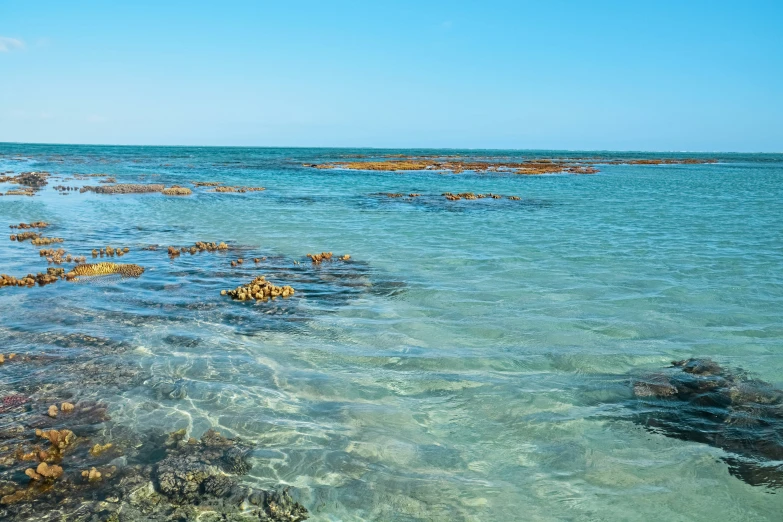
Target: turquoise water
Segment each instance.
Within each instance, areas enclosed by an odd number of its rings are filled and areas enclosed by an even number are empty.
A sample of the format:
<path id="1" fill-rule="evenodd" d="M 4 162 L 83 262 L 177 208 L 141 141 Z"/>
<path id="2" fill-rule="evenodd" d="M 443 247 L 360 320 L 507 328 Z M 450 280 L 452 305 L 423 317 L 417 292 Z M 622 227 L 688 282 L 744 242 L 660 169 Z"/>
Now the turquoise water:
<path id="1" fill-rule="evenodd" d="M 58 194 L 51 183 L 36 197 L 0 197 L 0 226 L 42 220 L 55 224 L 46 234 L 65 238 L 63 249 L 84 255 L 107 244 L 132 248 L 123 260 L 148 268 L 140 279 L 111 279 L 30 289 L 0 288 L 1 334 L 13 337 L 15 351 L 50 350 L 40 337 L 46 333 L 85 333 L 131 344 L 134 349 L 122 355 L 154 376 L 143 383 L 107 396 L 114 420 L 141 430 L 187 428 L 197 435 L 211 426 L 259 444 L 249 480 L 264 487 L 286 482 L 316 520 L 778 520 L 783 499 L 775 490 L 748 485 L 729 474 L 720 449 L 654 434 L 624 419 L 610 391 L 602 402 L 593 400 L 616 376 L 661 368 L 672 360 L 704 355 L 783 387 L 783 155 L 711 155 L 719 164 L 651 166 L 604 165 L 596 176 L 405 173 L 311 169 L 301 164 L 412 151 L 0 145 L 0 171 L 45 170 L 57 175 L 108 173 L 121 182 L 186 183 L 193 180 L 266 187 L 264 193 L 216 194 L 198 188 L 193 196 Z M 219 294 L 260 274 L 297 289 L 296 298 L 271 306 L 232 302 Z M 0 240 L 0 273 L 21 275 L 47 268 L 34 246 Z M 235 250 L 168 259 L 165 246 L 226 240 Z M 447 191 L 518 195 L 522 200 L 447 201 L 438 195 Z M 159 399 L 152 390 L 156 380 L 181 381 L 188 391 L 185 399 Z M 312 267 L 304 254 L 325 251 L 351 255 L 352 262 Z M 554 152 L 442 151 L 514 159 Z M 378 192 L 422 193 L 414 202 L 377 196 Z M 267 260 L 231 268 L 229 259 L 261 257 Z M 94 180 L 72 180 L 64 185 L 97 184 Z M 141 250 L 152 243 L 163 246 L 159 251 Z M 601 153 L 609 159 L 634 155 Z"/>

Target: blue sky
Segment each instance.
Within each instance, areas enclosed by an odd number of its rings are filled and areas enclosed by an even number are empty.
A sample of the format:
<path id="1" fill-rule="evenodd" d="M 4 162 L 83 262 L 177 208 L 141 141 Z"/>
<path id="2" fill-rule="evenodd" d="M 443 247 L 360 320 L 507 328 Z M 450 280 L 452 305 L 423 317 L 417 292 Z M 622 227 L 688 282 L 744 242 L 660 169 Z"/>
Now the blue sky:
<path id="1" fill-rule="evenodd" d="M 783 151 L 783 1 L 573 2 L 560 1 L 406 2 L 155 1 L 113 2 L 0 0 L 0 141 L 74 143 L 294 146 L 335 146 L 730 151 Z"/>

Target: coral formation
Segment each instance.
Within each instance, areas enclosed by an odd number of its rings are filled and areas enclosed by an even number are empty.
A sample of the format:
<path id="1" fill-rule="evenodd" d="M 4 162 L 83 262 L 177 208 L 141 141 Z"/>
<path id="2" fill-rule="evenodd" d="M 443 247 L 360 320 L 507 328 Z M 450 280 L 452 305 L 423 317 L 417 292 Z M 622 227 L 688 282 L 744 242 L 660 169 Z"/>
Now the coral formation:
<path id="1" fill-rule="evenodd" d="M 82 264 L 75 267 L 65 275 L 66 279 L 71 280 L 78 280 L 78 277 L 89 276 L 103 276 L 117 274 L 127 277 L 138 277 L 143 274 L 144 268 L 134 264 L 122 264 L 103 262 L 94 264 Z"/>
<path id="2" fill-rule="evenodd" d="M 17 278 L 6 274 L 0 274 L 0 287 L 10 286 L 27 287 L 32 287 L 37 283 L 41 286 L 56 282 L 57 280 L 65 277 L 65 271 L 61 268 L 48 268 L 46 273 L 38 273 L 37 275 L 29 274 L 21 278 Z"/>
<path id="3" fill-rule="evenodd" d="M 240 286 L 233 290 L 222 290 L 220 295 L 227 295 L 236 300 L 242 301 L 253 300 L 265 302 L 271 298 L 282 297 L 286 298 L 294 295 L 295 291 L 291 286 L 277 286 L 266 280 L 264 276 L 259 276 L 249 283 L 245 285 Z"/>
<path id="4" fill-rule="evenodd" d="M 93 258 L 108 256 L 108 257 L 112 257 L 116 256 L 121 257 L 126 254 L 130 251 L 129 247 L 119 248 L 114 248 L 108 245 L 104 248 L 100 249 L 93 249 L 91 253 Z"/>
<path id="5" fill-rule="evenodd" d="M 36 232 L 23 232 L 25 233 L 14 234 L 10 235 L 10 240 L 13 241 L 23 242 L 29 239 L 36 239 L 42 236 L 41 234 Z"/>
<path id="6" fill-rule="evenodd" d="M 36 246 L 43 246 L 52 244 L 57 243 L 62 243 L 64 240 L 61 238 L 53 238 L 40 237 L 32 239 L 31 243 Z"/>
<path id="7" fill-rule="evenodd" d="M 305 256 L 310 259 L 313 264 L 316 265 L 320 264 L 325 261 L 331 261 L 333 257 L 333 252 L 323 252 L 319 254 L 311 254 L 309 253 Z M 339 256 L 335 259 L 342 261 L 346 261 L 350 260 L 351 256 L 347 254 Z"/>

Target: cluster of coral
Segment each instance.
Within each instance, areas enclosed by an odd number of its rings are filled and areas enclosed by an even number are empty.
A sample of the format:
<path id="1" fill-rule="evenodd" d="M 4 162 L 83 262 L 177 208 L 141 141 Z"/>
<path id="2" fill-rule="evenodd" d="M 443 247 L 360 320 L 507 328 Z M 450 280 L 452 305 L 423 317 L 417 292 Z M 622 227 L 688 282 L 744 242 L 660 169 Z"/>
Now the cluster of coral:
<path id="1" fill-rule="evenodd" d="M 277 286 L 266 280 L 265 276 L 259 276 L 246 285 L 242 285 L 233 290 L 222 290 L 220 295 L 227 295 L 238 301 L 243 301 L 254 300 L 263 302 L 280 297 L 286 298 L 294 295 L 295 291 L 291 286 Z"/>
<path id="2" fill-rule="evenodd" d="M 119 248 L 114 248 L 110 246 L 106 246 L 105 248 L 92 250 L 92 257 L 94 258 L 107 256 L 112 257 L 116 256 L 121 257 L 126 254 L 130 251 L 129 247 Z"/>
<path id="3" fill-rule="evenodd" d="M 0 274 L 0 287 L 8 286 L 29 287 L 35 286 L 36 282 L 40 286 L 42 286 L 53 283 L 66 276 L 65 272 L 63 268 L 53 268 L 49 267 L 45 273 L 39 273 L 35 275 L 29 274 L 21 278 L 17 278 L 6 274 Z"/>
<path id="4" fill-rule="evenodd" d="M 211 192 L 226 193 L 239 193 L 252 192 L 263 191 L 266 189 L 263 187 L 255 187 L 233 186 L 223 186 L 217 185 Z"/>
<path id="5" fill-rule="evenodd" d="M 224 242 L 219 243 L 198 241 L 193 245 L 189 247 L 180 247 L 168 246 L 168 255 L 173 258 L 178 256 L 182 253 L 189 253 L 193 255 L 200 252 L 212 252 L 228 250 L 228 245 Z"/>

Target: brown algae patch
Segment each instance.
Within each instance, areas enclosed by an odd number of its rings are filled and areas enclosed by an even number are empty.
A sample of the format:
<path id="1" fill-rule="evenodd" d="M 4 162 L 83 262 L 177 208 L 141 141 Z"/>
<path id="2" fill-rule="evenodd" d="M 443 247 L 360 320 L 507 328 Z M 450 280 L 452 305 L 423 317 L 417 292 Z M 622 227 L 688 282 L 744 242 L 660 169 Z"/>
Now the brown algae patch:
<path id="1" fill-rule="evenodd" d="M 115 257 L 113 256 L 121 257 L 126 254 L 130 252 L 130 247 L 118 248 L 114 248 L 108 245 L 104 248 L 100 249 L 93 249 L 91 253 L 93 258 L 108 256 L 109 257 Z"/>

